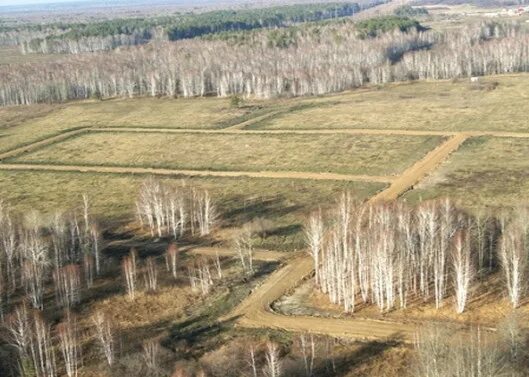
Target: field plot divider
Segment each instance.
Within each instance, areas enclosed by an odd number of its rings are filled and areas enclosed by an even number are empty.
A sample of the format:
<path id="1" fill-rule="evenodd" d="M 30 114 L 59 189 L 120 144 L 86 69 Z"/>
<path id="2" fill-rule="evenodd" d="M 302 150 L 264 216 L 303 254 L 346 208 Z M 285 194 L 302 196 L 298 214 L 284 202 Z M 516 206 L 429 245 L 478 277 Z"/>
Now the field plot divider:
<path id="1" fill-rule="evenodd" d="M 0 170 L 23 171 L 43 171 L 66 172 L 96 173 L 109 174 L 130 174 L 149 175 L 172 176 L 205 177 L 228 177 L 235 178 L 242 177 L 255 178 L 288 179 L 323 180 L 391 183 L 396 178 L 388 176 L 350 175 L 345 174 L 278 171 L 222 171 L 200 170 L 188 170 L 134 167 L 108 166 L 69 165 L 12 163 L 0 163 Z"/>
<path id="2" fill-rule="evenodd" d="M 437 136 L 452 137 L 457 135 L 464 134 L 468 137 L 482 137 L 517 138 L 529 138 L 529 133 L 525 132 L 489 131 L 463 131 L 465 132 L 453 131 L 421 130 L 399 129 L 364 129 L 360 128 L 340 129 L 275 129 L 271 130 L 263 129 L 256 130 L 224 128 L 226 129 L 196 129 L 174 128 L 158 128 L 136 127 L 92 127 L 85 129 L 88 132 L 96 132 L 133 133 L 185 133 L 208 134 L 256 134 L 254 135 L 267 134 L 298 134 L 331 135 L 335 134 L 352 135 L 397 136 Z"/>
<path id="3" fill-rule="evenodd" d="M 305 129 L 297 130 L 290 129 L 272 130 L 257 130 L 235 129 L 189 129 L 167 128 L 120 127 L 100 127 L 96 128 L 91 128 L 89 132 L 136 133 L 173 133 L 178 134 L 185 133 L 208 134 L 224 134 L 231 135 L 244 134 L 249 135 L 253 134 L 258 135 L 274 135 L 289 134 L 312 135 L 363 135 L 386 136 L 440 136 L 449 137 L 459 134 L 456 132 L 420 130 L 377 129 L 323 129 L 309 130 Z"/>
<path id="4" fill-rule="evenodd" d="M 85 127 L 81 128 L 77 128 L 72 130 L 68 130 L 59 134 L 30 143 L 29 144 L 17 147 L 2 153 L 0 153 L 0 162 L 8 158 L 12 158 L 29 152 L 32 152 L 38 149 L 46 147 L 89 132 L 91 129 L 91 127 Z"/>

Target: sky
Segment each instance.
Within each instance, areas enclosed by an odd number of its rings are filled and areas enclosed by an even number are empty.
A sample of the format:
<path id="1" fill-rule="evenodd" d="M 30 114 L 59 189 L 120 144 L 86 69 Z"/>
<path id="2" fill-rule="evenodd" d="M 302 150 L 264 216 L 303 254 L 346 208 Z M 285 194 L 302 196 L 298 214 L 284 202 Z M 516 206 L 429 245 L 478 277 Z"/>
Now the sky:
<path id="1" fill-rule="evenodd" d="M 36 4 L 57 3 L 66 2 L 70 2 L 73 0 L 0 0 L 0 5 L 21 5 Z M 91 0 L 76 0 L 79 2 L 88 2 Z"/>

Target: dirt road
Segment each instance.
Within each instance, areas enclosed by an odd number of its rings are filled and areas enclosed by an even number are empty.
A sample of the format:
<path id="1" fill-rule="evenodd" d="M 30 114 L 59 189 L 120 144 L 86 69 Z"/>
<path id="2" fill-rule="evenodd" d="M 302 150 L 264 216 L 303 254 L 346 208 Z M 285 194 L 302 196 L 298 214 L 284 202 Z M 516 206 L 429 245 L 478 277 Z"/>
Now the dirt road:
<path id="1" fill-rule="evenodd" d="M 267 129 L 249 130 L 236 128 L 214 129 L 186 129 L 164 128 L 113 127 L 100 127 L 87 129 L 90 132 L 125 132 L 148 133 L 185 133 L 208 134 L 254 134 L 258 135 L 263 134 L 291 134 L 324 135 L 334 134 L 353 135 L 397 136 L 438 136 L 451 137 L 459 135 L 465 135 L 468 137 L 477 137 L 484 136 L 506 138 L 529 138 L 529 133 L 523 132 L 493 131 L 466 131 L 462 132 L 452 131 L 422 130 L 390 129 L 364 129 L 360 128 L 354 129 L 278 129 L 269 130 Z"/>
<path id="2" fill-rule="evenodd" d="M 196 248 L 193 248 L 186 252 L 189 254 L 197 255 L 214 256 L 218 255 L 222 257 L 236 257 L 236 256 L 233 250 L 228 248 L 212 247 L 200 247 Z M 279 261 L 283 259 L 287 259 L 292 257 L 292 253 L 272 251 L 266 250 L 254 250 L 254 259 L 259 261 L 272 262 Z"/>
<path id="3" fill-rule="evenodd" d="M 313 273 L 313 262 L 309 256 L 304 255 L 293 259 L 284 267 L 275 272 L 257 289 L 231 313 L 220 320 L 226 320 L 237 318 L 239 325 L 252 328 L 259 328 L 263 327 L 279 329 L 296 332 L 309 332 L 322 335 L 359 340 L 384 340 L 397 339 L 406 342 L 412 342 L 415 326 L 407 324 L 384 321 L 379 321 L 356 318 L 344 319 L 322 318 L 303 316 L 290 316 L 282 315 L 272 312 L 270 305 L 291 289 L 296 286 L 305 278 Z"/>
<path id="4" fill-rule="evenodd" d="M 432 171 L 453 152 L 459 148 L 469 136 L 465 134 L 457 134 L 446 141 L 430 152 L 422 159 L 417 162 L 409 168 L 391 183 L 389 187 L 371 198 L 370 202 L 385 200 L 394 200 L 410 189 L 428 174 Z"/>
<path id="5" fill-rule="evenodd" d="M 347 129 L 307 130 L 295 130 L 291 129 L 279 130 L 248 130 L 235 128 L 217 129 L 183 129 L 161 128 L 147 128 L 125 127 L 100 127 L 89 130 L 95 132 L 125 132 L 148 133 L 185 133 L 208 134 L 228 134 L 235 135 L 239 134 L 272 135 L 278 134 L 327 135 L 339 134 L 350 135 L 365 135 L 388 136 L 452 136 L 458 134 L 457 132 L 433 131 L 412 130 L 378 129 Z"/>
<path id="6" fill-rule="evenodd" d="M 409 343 L 413 342 L 417 328 L 413 324 L 355 318 L 340 319 L 303 316 L 287 316 L 274 313 L 271 308 L 271 304 L 287 292 L 297 286 L 304 279 L 313 273 L 313 263 L 311 257 L 304 255 L 290 260 L 288 264 L 274 273 L 230 314 L 220 320 L 237 318 L 239 324 L 246 327 L 257 328 L 265 327 L 297 332 L 308 332 L 358 340 L 397 340 Z M 468 138 L 468 134 L 457 134 L 429 153 L 421 160 L 408 169 L 385 190 L 371 198 L 370 201 L 388 200 L 397 198 L 433 170 Z"/>
<path id="7" fill-rule="evenodd" d="M 385 176 L 352 175 L 329 173 L 293 172 L 289 171 L 280 172 L 272 171 L 221 171 L 199 170 L 186 170 L 154 168 L 103 166 L 54 165 L 41 164 L 11 163 L 0 164 L 0 170 L 29 171 L 81 172 L 123 174 L 136 174 L 147 175 L 170 176 L 205 177 L 246 177 L 255 178 L 288 179 L 323 180 L 350 181 L 389 183 L 393 181 L 395 177 Z"/>

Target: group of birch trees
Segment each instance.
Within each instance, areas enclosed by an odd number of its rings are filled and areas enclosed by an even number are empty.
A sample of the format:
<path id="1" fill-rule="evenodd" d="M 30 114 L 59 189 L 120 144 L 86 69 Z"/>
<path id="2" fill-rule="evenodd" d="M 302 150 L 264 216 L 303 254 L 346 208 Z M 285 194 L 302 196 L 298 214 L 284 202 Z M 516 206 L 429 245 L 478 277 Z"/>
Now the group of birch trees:
<path id="1" fill-rule="evenodd" d="M 68 56 L 53 62 L 40 62 L 0 66 L 0 105 L 15 105 L 91 98 L 149 96 L 189 97 L 211 95 L 223 96 L 238 95 L 260 97 L 317 95 L 345 90 L 368 84 L 380 84 L 396 81 L 422 79 L 442 79 L 529 71 L 529 34 L 521 25 L 513 23 L 476 23 L 441 32 L 412 30 L 405 32 L 397 30 L 381 34 L 373 38 L 360 38 L 352 21 L 300 28 L 294 34 L 294 41 L 287 46 L 270 45 L 268 31 L 252 34 L 243 43 L 233 44 L 228 41 L 195 39 L 172 42 L 159 42 L 108 52 Z"/>
<path id="2" fill-rule="evenodd" d="M 56 213 L 47 221 L 36 213 L 31 213 L 24 219 L 18 218 L 5 202 L 0 202 L 0 314 L 3 314 L 5 307 L 9 305 L 11 298 L 21 290 L 25 293 L 31 306 L 36 309 L 43 309 L 46 284 L 53 280 L 56 301 L 60 308 L 69 309 L 79 302 L 82 286 L 91 286 L 94 276 L 101 272 L 101 237 L 99 227 L 90 214 L 88 197 L 84 196 L 82 204 L 78 210 L 62 213 Z"/>
<path id="3" fill-rule="evenodd" d="M 439 377 L 449 376 L 460 377 L 482 376 L 487 377 L 519 377 L 526 376 L 529 360 L 529 354 L 527 350 L 528 331 L 523 325 L 524 319 L 516 314 L 510 314 L 497 324 L 496 332 L 484 330 L 480 328 L 472 328 L 462 331 L 436 326 L 425 326 L 417 332 L 415 339 L 415 351 L 414 358 L 410 372 L 410 376 Z"/>
<path id="4" fill-rule="evenodd" d="M 83 289 L 92 285 L 94 277 L 102 271 L 102 261 L 100 253 L 102 240 L 98 226 L 90 213 L 90 204 L 87 196 L 83 196 L 82 204 L 77 209 L 62 213 L 56 213 L 47 219 L 35 213 L 30 214 L 24 218 L 18 218 L 6 203 L 0 202 L 0 321 L 8 334 L 8 341 L 17 352 L 16 370 L 23 376 L 51 377 L 59 375 L 76 376 L 81 363 L 79 323 L 71 310 L 80 303 Z M 45 300 L 51 284 L 53 288 L 57 312 L 64 311 L 63 320 L 53 328 L 45 319 L 43 313 Z"/>
<path id="5" fill-rule="evenodd" d="M 524 208 L 516 210 L 513 214 L 502 214 L 498 220 L 488 216 L 472 216 L 460 210 L 448 199 L 425 202 L 413 209 L 400 202 L 369 204 L 360 204 L 351 200 L 349 194 L 344 194 L 335 209 L 325 218 L 320 210 L 311 216 L 305 229 L 310 251 L 314 261 L 316 286 L 334 303 L 342 305 L 346 312 L 353 312 L 358 302 L 376 304 L 382 312 L 398 307 L 405 308 L 410 300 L 434 301 L 435 307 L 439 308 L 448 295 L 453 295 L 457 313 L 463 312 L 472 290 L 472 286 L 478 278 L 483 279 L 500 265 L 510 301 L 514 308 L 518 306 L 527 287 L 529 252 L 529 228 L 528 224 L 529 212 Z"/>
<path id="6" fill-rule="evenodd" d="M 211 233 L 218 219 L 218 212 L 208 191 L 189 186 L 183 181 L 181 185 L 173 185 L 151 178 L 142 183 L 136 204 L 136 212 L 138 219 L 142 226 L 148 228 L 152 236 L 163 237 L 181 238 L 187 235 L 194 236 L 205 236 Z"/>

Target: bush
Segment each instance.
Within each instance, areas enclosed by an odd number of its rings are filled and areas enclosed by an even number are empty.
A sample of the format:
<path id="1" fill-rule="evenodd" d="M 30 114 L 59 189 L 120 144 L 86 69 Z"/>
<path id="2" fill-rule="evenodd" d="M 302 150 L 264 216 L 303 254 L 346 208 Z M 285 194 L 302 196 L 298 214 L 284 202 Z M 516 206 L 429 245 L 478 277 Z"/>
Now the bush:
<path id="1" fill-rule="evenodd" d="M 244 101 L 242 97 L 238 95 L 232 95 L 230 98 L 230 106 L 233 108 L 237 108 L 241 107 Z"/>

